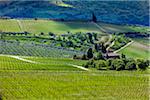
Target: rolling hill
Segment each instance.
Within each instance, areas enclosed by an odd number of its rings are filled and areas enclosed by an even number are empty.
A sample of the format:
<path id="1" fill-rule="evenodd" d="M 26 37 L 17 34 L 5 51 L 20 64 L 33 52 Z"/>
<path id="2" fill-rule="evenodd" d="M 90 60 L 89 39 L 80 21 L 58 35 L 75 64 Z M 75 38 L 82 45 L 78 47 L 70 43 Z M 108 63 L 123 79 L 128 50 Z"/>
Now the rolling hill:
<path id="1" fill-rule="evenodd" d="M 149 25 L 148 21 L 149 17 L 149 5 L 148 0 L 142 1 L 116 1 L 96 1 L 84 0 L 86 1 L 80 0 L 63 0 L 65 1 L 60 0 L 38 1 L 32 0 L 34 1 L 23 1 L 25 0 L 19 1 L 14 1 L 8 0 L 6 1 L 0 1 L 0 16 L 4 17 L 5 16 L 13 18 L 44 18 L 70 20 L 86 20 L 84 21 L 91 20 L 92 18 L 92 13 L 94 13 L 97 18 L 98 21 L 105 22 L 113 23 L 118 24 L 130 24 Z"/>

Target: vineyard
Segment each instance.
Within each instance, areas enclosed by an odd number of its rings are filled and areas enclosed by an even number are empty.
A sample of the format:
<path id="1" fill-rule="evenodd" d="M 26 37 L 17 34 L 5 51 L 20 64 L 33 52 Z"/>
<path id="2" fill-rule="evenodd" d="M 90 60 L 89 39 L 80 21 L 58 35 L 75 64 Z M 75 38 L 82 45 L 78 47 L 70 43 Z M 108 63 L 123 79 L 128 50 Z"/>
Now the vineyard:
<path id="1" fill-rule="evenodd" d="M 85 68 L 85 65 L 93 61 L 91 60 L 83 59 L 85 54 L 87 54 L 87 50 L 91 47 L 94 48 L 92 52 L 95 57 L 93 58 L 95 59 L 102 48 L 102 44 L 109 52 L 116 52 L 121 55 L 121 54 L 125 54 L 127 58 L 134 59 L 149 59 L 149 54 L 148 45 L 149 43 L 142 38 L 134 38 L 127 37 L 123 34 L 118 34 L 116 33 L 131 32 L 135 32 L 137 31 L 142 33 L 134 33 L 137 34 L 142 34 L 148 32 L 147 27 L 136 27 L 126 25 L 122 26 L 105 23 L 81 22 L 62 22 L 46 20 L 0 20 L 0 30 L 6 34 L 1 34 L 0 47 L 0 99 L 4 100 L 29 99 L 37 100 L 38 99 L 44 99 L 68 100 L 72 99 L 109 100 L 107 99 L 116 100 L 149 100 L 148 88 L 149 76 L 148 71 L 140 71 L 140 69 L 131 71 L 124 70 L 120 71 L 116 71 L 108 70 L 108 66 L 102 69 L 97 70 L 97 66 L 101 67 L 99 62 L 103 60 L 97 60 L 94 67 Z M 127 64 L 134 64 L 134 62 L 129 63 Z M 109 61 L 110 60 L 106 60 L 105 63 Z M 78 59 L 73 58 L 77 57 Z M 107 34 L 112 33 L 114 34 Z M 132 43 L 129 45 L 127 44 Z"/>
<path id="2" fill-rule="evenodd" d="M 114 99 L 112 100 L 120 99 L 124 99 L 148 100 L 148 89 L 147 91 L 148 83 L 148 78 L 140 76 L 136 77 L 134 76 L 130 76 L 126 74 L 123 76 L 112 76 L 107 73 L 104 72 L 103 74 L 97 73 L 72 72 L 58 72 L 60 73 L 54 72 L 4 72 L 6 73 L 2 72 L 0 73 L 1 79 L 0 77 L 1 83 L 1 84 L 0 88 L 5 92 L 2 92 L 4 100 L 5 99 L 56 99 L 60 99 L 60 98 L 64 100 L 77 99 Z M 115 73 L 114 75 L 120 74 L 119 73 Z M 91 74 L 95 74 L 92 77 Z M 139 74 L 135 74 L 133 75 L 137 75 Z"/>
<path id="3" fill-rule="evenodd" d="M 30 43 L 20 43 L 20 44 L 16 42 L 6 42 L 0 41 L 0 53 L 3 54 L 14 55 L 29 56 L 35 56 L 46 57 L 61 58 L 68 58 L 74 56 L 72 55 L 79 54 L 77 55 L 83 54 L 83 52 L 71 50 L 66 49 L 57 47 L 54 47 L 42 45 L 37 45 Z"/>

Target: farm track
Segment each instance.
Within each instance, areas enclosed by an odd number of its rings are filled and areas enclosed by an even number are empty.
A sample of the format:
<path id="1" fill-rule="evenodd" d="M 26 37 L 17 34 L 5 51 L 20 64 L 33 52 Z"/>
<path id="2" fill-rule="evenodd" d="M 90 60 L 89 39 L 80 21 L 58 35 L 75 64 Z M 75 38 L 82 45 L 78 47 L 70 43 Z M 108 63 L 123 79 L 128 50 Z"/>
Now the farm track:
<path id="1" fill-rule="evenodd" d="M 20 20 L 16 20 L 18 23 L 20 29 L 23 33 L 23 28 Z"/>
<path id="2" fill-rule="evenodd" d="M 37 62 L 30 60 L 25 59 L 18 56 L 8 55 L 0 55 L 1 56 L 5 56 L 13 58 L 26 62 L 36 64 L 45 64 L 43 63 Z M 83 70 L 88 71 L 90 69 L 84 68 L 84 67 L 72 64 L 67 64 L 69 65 Z"/>
<path id="3" fill-rule="evenodd" d="M 135 42 L 133 41 L 130 42 L 126 44 L 126 45 L 115 51 L 113 52 L 116 53 L 117 53 L 123 49 L 124 49 L 133 43 Z"/>

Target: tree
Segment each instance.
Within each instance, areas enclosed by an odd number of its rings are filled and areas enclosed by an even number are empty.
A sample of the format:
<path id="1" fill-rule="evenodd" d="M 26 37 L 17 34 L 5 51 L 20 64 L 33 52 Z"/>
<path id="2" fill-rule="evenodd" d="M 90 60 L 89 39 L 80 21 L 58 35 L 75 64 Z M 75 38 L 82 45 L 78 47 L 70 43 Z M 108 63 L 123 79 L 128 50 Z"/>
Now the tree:
<path id="1" fill-rule="evenodd" d="M 95 42 L 94 47 L 96 51 L 97 52 L 98 52 L 100 47 L 98 43 L 96 43 Z"/>
<path id="2" fill-rule="evenodd" d="M 100 60 L 104 59 L 102 53 L 100 52 L 98 52 L 96 59 L 99 60 Z"/>
<path id="3" fill-rule="evenodd" d="M 97 21 L 97 19 L 94 13 L 92 13 L 92 21 L 96 23 Z"/>
<path id="4" fill-rule="evenodd" d="M 87 58 L 86 54 L 83 54 L 82 59 L 83 60 L 87 60 Z"/>
<path id="5" fill-rule="evenodd" d="M 87 56 L 89 59 L 93 58 L 93 52 L 92 48 L 89 48 L 87 52 Z"/>
<path id="6" fill-rule="evenodd" d="M 0 39 L 4 39 L 4 38 L 6 35 L 4 32 L 0 31 Z"/>
<path id="7" fill-rule="evenodd" d="M 123 60 L 119 59 L 115 59 L 113 60 L 112 60 L 110 68 L 112 70 L 118 70 L 116 71 L 124 70 L 125 69 L 125 65 Z"/>
<path id="8" fill-rule="evenodd" d="M 105 68 L 106 69 L 107 68 L 107 64 L 105 60 L 99 60 L 97 65 L 96 68 L 96 69 L 100 70 Z"/>
<path id="9" fill-rule="evenodd" d="M 42 33 L 41 31 L 40 35 L 44 35 L 43 31 Z"/>
<path id="10" fill-rule="evenodd" d="M 92 34 L 91 33 L 87 33 L 89 38 L 91 44 L 92 43 L 93 44 L 94 43 L 92 38 Z"/>
<path id="11" fill-rule="evenodd" d="M 147 70 L 146 69 L 149 65 L 149 60 L 137 59 L 137 64 L 139 69 L 143 70 Z"/>
<path id="12" fill-rule="evenodd" d="M 121 54 L 121 58 L 124 59 L 126 59 L 126 56 L 123 54 Z"/>
<path id="13" fill-rule="evenodd" d="M 84 65 L 83 66 L 83 67 L 88 68 L 95 68 L 96 66 L 95 62 L 93 61 L 95 60 L 91 60 L 89 61 Z"/>
<path id="14" fill-rule="evenodd" d="M 131 61 L 128 61 L 125 67 L 126 70 L 136 70 L 136 68 L 137 70 L 136 65 L 134 60 L 129 60 Z"/>
<path id="15" fill-rule="evenodd" d="M 102 49 L 102 53 L 106 53 L 107 51 L 106 50 L 106 46 L 105 48 L 104 43 L 101 44 Z"/>

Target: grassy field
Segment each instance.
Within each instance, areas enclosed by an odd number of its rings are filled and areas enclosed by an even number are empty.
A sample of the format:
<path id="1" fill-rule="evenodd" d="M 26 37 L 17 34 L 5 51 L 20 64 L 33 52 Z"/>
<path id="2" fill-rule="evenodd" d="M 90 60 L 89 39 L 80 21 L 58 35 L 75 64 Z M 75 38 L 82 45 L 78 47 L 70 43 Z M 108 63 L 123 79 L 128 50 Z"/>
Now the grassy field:
<path id="1" fill-rule="evenodd" d="M 48 20 L 14 20 L 16 19 L 10 20 L 4 20 L 0 19 L 0 30 L 3 31 L 10 32 L 14 32 L 27 31 L 36 34 L 38 34 L 42 32 L 46 33 L 51 32 L 58 34 L 60 34 L 65 33 L 69 31 L 74 33 L 77 32 L 99 32 L 103 31 L 108 32 L 131 32 L 135 31 L 142 32 L 147 32 L 148 30 L 148 28 L 146 27 L 142 27 L 122 25 L 118 25 L 102 23 L 98 23 L 96 26 L 94 23 L 90 22 L 64 22 Z"/>
<path id="2" fill-rule="evenodd" d="M 15 20 L 1 20 L 0 18 L 0 31 L 9 32 L 20 32 L 21 31 L 17 21 Z"/>
<path id="3" fill-rule="evenodd" d="M 36 34 L 38 34 L 42 32 L 46 33 L 51 32 L 58 34 L 60 34 L 65 33 L 69 31 L 74 33 L 75 32 L 98 32 L 100 31 L 99 28 L 92 23 L 88 22 L 62 22 L 47 20 L 35 20 L 37 21 L 33 20 L 0 20 L 0 30 L 8 32 L 13 32 L 26 31 Z"/>
<path id="4" fill-rule="evenodd" d="M 32 64 L 25 62 L 12 58 L 4 56 L 1 56 L 0 59 L 0 97 L 5 100 L 12 100 L 21 99 L 27 100 L 25 99 L 39 100 L 43 99 L 44 100 L 50 99 L 57 100 L 74 100 L 78 99 L 91 100 L 91 99 L 98 100 L 148 100 L 148 95 L 149 97 L 148 90 L 148 75 L 146 71 L 141 72 L 139 71 L 124 71 L 120 72 L 114 71 L 82 71 L 76 68 L 74 68 L 70 66 L 60 66 L 67 63 L 80 64 L 78 63 L 82 64 L 84 62 L 69 60 L 71 59 L 54 59 L 48 58 L 28 57 L 24 57 L 22 58 L 33 60 L 41 63 L 43 64 L 34 64 L 34 67 Z M 45 68 L 49 70 L 40 69 Z M 59 65 L 57 66 L 52 66 L 54 65 Z M 42 65 L 47 65 L 45 66 Z M 32 66 L 33 68 L 30 67 Z"/>
<path id="5" fill-rule="evenodd" d="M 98 23 L 99 26 L 106 32 L 112 33 L 113 32 L 146 32 L 150 29 L 147 27 L 143 27 L 135 26 L 121 25 L 110 24 L 104 23 Z"/>
<path id="6" fill-rule="evenodd" d="M 55 58 L 51 59 L 53 58 L 38 58 L 34 57 L 28 58 L 26 59 L 34 59 L 33 62 L 34 60 L 38 63 L 32 63 L 21 61 L 11 57 L 1 55 L 0 58 L 0 70 L 53 70 L 57 71 L 62 70 L 66 71 L 69 70 L 81 70 L 79 69 L 78 69 L 69 65 L 70 64 L 82 65 L 86 61 L 74 60 L 67 58 L 60 58 L 62 59 Z"/>
<path id="7" fill-rule="evenodd" d="M 149 55 L 150 50 L 149 52 L 149 47 L 145 45 L 141 44 L 137 42 L 134 42 L 134 43 L 124 49 L 119 52 L 120 53 L 122 53 L 128 56 L 128 57 L 137 58 L 149 59 L 150 53 Z"/>
<path id="8" fill-rule="evenodd" d="M 0 79 L 1 83 L 0 88 L 0 93 L 3 99 L 12 100 L 21 99 L 44 100 L 50 99 L 57 100 L 68 100 L 72 99 L 73 100 L 80 99 L 89 100 L 93 99 L 98 100 L 148 100 L 149 96 L 148 91 L 148 77 L 147 77 L 142 74 L 134 72 L 120 72 L 122 73 L 116 72 L 97 72 L 99 73 L 93 72 L 61 72 L 35 71 L 21 72 L 23 71 L 16 72 L 2 71 L 0 74 Z"/>

